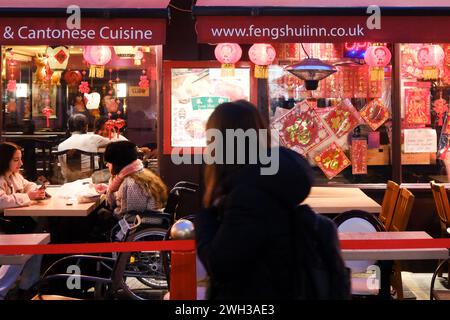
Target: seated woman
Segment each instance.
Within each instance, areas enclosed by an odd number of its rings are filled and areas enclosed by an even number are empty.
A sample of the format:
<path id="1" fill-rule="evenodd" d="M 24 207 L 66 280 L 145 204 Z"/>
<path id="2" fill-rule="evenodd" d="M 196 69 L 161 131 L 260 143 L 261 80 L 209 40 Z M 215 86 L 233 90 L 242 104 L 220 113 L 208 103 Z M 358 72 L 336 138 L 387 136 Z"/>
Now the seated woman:
<path id="1" fill-rule="evenodd" d="M 4 142 L 0 144 L 0 178 L 0 212 L 7 208 L 26 206 L 30 204 L 32 200 L 45 199 L 45 189 L 38 189 L 37 184 L 27 181 L 19 172 L 22 164 L 22 153 L 20 147 L 12 143 Z M 34 256 L 24 265 L 4 265 L 0 266 L 0 300 L 3 300 L 18 278 L 22 274 L 21 282 L 19 288 L 23 290 L 27 290 L 39 279 L 40 265 L 42 256 Z"/>
<path id="2" fill-rule="evenodd" d="M 107 145 L 104 155 L 104 159 L 110 171 L 112 176 L 109 182 L 107 193 L 107 204 L 113 211 L 115 217 L 120 218 L 127 212 L 132 211 L 141 212 L 147 210 L 160 210 L 164 208 L 167 199 L 168 191 L 166 186 L 159 176 L 149 170 L 144 168 L 142 162 L 138 158 L 138 151 L 137 147 L 134 143 L 127 141 L 118 141 Z"/>

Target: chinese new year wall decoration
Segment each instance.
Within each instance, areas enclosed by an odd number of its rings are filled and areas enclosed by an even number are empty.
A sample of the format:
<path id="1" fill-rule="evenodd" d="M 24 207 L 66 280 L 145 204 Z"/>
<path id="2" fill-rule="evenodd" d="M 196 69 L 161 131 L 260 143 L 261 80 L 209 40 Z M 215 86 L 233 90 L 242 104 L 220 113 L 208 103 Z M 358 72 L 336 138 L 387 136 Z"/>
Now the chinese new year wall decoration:
<path id="1" fill-rule="evenodd" d="M 83 52 L 83 56 L 87 63 L 90 64 L 89 77 L 93 78 L 97 77 L 98 78 L 104 78 L 104 66 L 110 62 L 112 55 L 110 47 L 106 46 L 85 46 Z"/>
<path id="2" fill-rule="evenodd" d="M 317 164 L 327 177 L 328 179 L 332 179 L 337 175 L 343 170 L 351 164 L 350 160 L 346 156 L 342 149 L 334 142 L 332 144 L 323 150 L 317 155 L 314 158 Z"/>
<path id="3" fill-rule="evenodd" d="M 425 88 L 411 88 L 409 89 L 405 89 L 405 123 L 409 125 L 422 125 L 431 123 L 430 110 L 430 91 Z"/>
<path id="4" fill-rule="evenodd" d="M 366 123 L 370 126 L 372 130 L 377 130 L 390 116 L 389 110 L 384 106 L 383 102 L 379 99 L 373 99 L 361 110 L 360 114 Z"/>
<path id="5" fill-rule="evenodd" d="M 368 145 L 367 140 L 363 139 L 353 139 L 352 141 L 351 150 L 352 172 L 352 174 L 367 174 L 367 153 Z"/>
<path id="6" fill-rule="evenodd" d="M 442 126 L 443 124 L 443 118 L 445 113 L 448 112 L 448 104 L 446 100 L 442 98 L 442 90 L 440 93 L 440 98 L 434 101 L 433 104 L 433 109 L 436 114 L 438 121 L 438 126 Z"/>
<path id="7" fill-rule="evenodd" d="M 318 145 L 331 135 L 324 126 L 315 111 L 309 107 L 308 103 L 304 101 L 276 120 L 272 123 L 272 127 L 277 130 L 279 133 L 280 142 L 287 147 L 292 149 L 301 154 L 305 154 L 310 150 Z"/>
<path id="8" fill-rule="evenodd" d="M 47 47 L 46 52 L 47 57 L 48 65 L 52 72 L 51 83 L 58 86 L 60 85 L 61 72 L 65 70 L 67 66 L 69 59 L 70 55 L 69 48 L 62 46 L 56 47 Z"/>
<path id="9" fill-rule="evenodd" d="M 341 104 L 333 108 L 330 112 L 325 115 L 324 120 L 334 133 L 339 138 L 343 136 L 355 128 L 360 122 L 360 118 L 358 113 L 349 100 L 345 99 Z"/>

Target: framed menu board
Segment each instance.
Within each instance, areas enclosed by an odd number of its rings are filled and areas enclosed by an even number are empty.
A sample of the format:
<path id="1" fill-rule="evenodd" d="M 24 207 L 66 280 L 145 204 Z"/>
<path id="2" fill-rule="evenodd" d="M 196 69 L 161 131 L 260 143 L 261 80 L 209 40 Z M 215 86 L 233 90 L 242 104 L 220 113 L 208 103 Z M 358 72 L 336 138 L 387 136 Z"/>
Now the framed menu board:
<path id="1" fill-rule="evenodd" d="M 164 153 L 169 154 L 173 148 L 186 148 L 192 152 L 191 148 L 206 146 L 206 139 L 205 126 L 210 115 L 219 104 L 242 99 L 254 101 L 251 96 L 252 91 L 252 71 L 250 65 L 238 64 L 235 69 L 234 76 L 222 76 L 220 64 L 216 62 L 200 62 L 168 62 L 164 67 L 165 89 L 164 102 Z"/>

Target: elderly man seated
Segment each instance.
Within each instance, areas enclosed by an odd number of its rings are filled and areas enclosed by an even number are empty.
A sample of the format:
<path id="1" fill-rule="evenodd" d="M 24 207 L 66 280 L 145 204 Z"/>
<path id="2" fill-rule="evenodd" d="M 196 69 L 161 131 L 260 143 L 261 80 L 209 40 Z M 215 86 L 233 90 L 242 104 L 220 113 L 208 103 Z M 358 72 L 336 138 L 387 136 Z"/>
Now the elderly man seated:
<path id="1" fill-rule="evenodd" d="M 82 114 L 73 114 L 68 121 L 68 126 L 71 136 L 58 145 L 58 151 L 65 151 L 75 149 L 81 150 L 82 151 L 95 153 L 100 148 L 105 146 L 112 141 L 97 134 L 87 133 L 88 127 L 88 120 L 86 116 Z M 90 162 L 90 156 L 85 155 L 81 155 L 80 166 L 76 168 L 74 168 L 68 164 L 68 157 L 70 157 L 69 151 L 68 154 L 60 155 L 59 157 L 59 161 L 61 165 L 61 171 L 65 181 L 68 182 L 87 177 L 92 173 Z M 98 156 L 95 160 L 95 165 L 98 166 Z"/>

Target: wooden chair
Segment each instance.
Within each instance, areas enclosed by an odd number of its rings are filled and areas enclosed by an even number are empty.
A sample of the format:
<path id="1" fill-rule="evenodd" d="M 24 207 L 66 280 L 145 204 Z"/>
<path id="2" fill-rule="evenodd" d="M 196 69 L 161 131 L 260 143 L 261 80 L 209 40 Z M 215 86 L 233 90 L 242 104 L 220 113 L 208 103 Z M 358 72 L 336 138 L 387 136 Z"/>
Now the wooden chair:
<path id="1" fill-rule="evenodd" d="M 441 231 L 441 238 L 448 238 L 450 235 L 448 231 L 447 231 L 450 226 L 450 206 L 447 193 L 444 185 L 435 183 L 435 181 L 431 181 L 430 184 L 437 211 L 440 223 Z M 450 277 L 450 264 L 448 264 L 448 277 Z M 437 276 L 442 276 L 442 272 L 443 268 L 439 268 L 440 272 Z"/>
<path id="2" fill-rule="evenodd" d="M 399 185 L 393 181 L 389 180 L 387 183 L 386 191 L 385 191 L 380 214 L 379 219 L 384 225 L 387 231 L 389 229 L 392 219 L 394 212 L 395 207 L 398 197 L 400 189 Z"/>
<path id="3" fill-rule="evenodd" d="M 405 188 L 401 188 L 399 194 L 398 199 L 395 206 L 394 212 L 391 223 L 387 231 L 406 231 L 407 226 L 413 205 L 414 201 L 414 196 L 410 191 Z M 401 265 L 399 261 L 395 261 L 393 267 L 393 278 L 392 282 L 393 286 L 396 290 L 398 299 L 403 299 L 403 290 L 401 274 Z"/>

